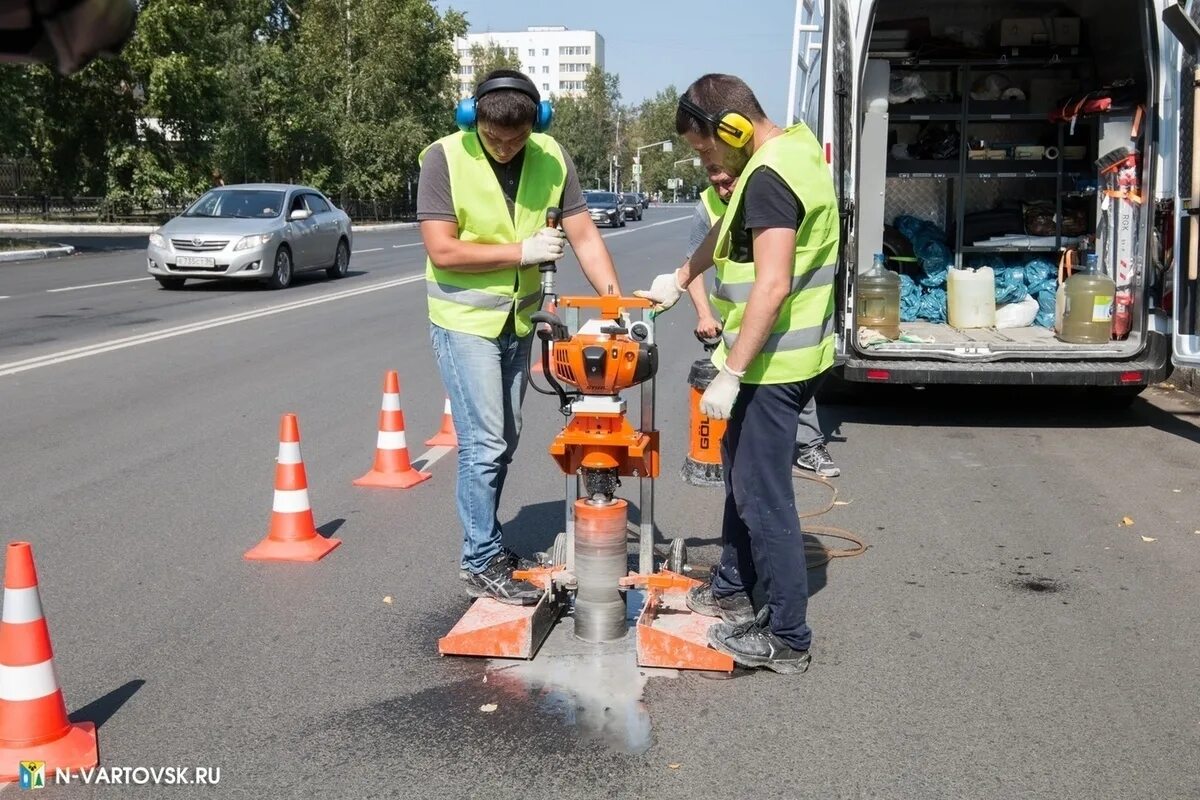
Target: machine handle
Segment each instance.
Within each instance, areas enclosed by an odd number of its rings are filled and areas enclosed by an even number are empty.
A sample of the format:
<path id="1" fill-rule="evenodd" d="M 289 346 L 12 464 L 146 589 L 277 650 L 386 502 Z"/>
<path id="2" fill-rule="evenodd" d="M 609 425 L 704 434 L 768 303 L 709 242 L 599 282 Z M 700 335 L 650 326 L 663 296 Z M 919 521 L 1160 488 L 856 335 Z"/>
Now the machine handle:
<path id="1" fill-rule="evenodd" d="M 703 336 L 698 332 L 694 331 L 695 336 L 704 346 L 706 352 L 710 352 L 714 351 L 721 341 L 720 335 L 711 339 Z"/>
<path id="2" fill-rule="evenodd" d="M 546 216 L 546 227 L 553 228 L 558 228 L 561 220 L 561 210 L 557 207 L 551 207 L 547 209 Z M 542 263 L 539 267 L 539 272 L 543 273 L 556 271 L 556 263 L 552 261 Z"/>

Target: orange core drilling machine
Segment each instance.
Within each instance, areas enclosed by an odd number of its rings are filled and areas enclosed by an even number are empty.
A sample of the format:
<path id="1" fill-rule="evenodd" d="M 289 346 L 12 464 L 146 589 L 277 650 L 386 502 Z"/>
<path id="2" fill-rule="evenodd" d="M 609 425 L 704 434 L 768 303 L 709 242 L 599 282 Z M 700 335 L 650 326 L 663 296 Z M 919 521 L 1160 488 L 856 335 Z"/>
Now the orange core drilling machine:
<path id="1" fill-rule="evenodd" d="M 648 300 L 611 294 L 595 297 L 557 297 L 554 263 L 540 265 L 542 301 L 531 319 L 537 325 L 543 374 L 567 421 L 548 449 L 565 475 L 566 528 L 556 541 L 548 564 L 516 575 L 543 588 L 544 594 L 536 606 L 512 607 L 487 598 L 477 600 L 450 633 L 439 641 L 439 651 L 444 654 L 531 658 L 568 600 L 568 593 L 575 594 L 575 635 L 594 643 L 621 639 L 628 630 L 623 582 L 628 573 L 628 504 L 615 496 L 622 477 L 640 480 L 639 572 L 653 572 L 653 479 L 659 475 L 659 436 L 654 427 L 654 380 L 659 362 L 652 316 L 644 313 L 653 306 Z M 636 428 L 630 423 L 622 391 L 641 386 L 640 417 Z M 557 208 L 547 217 L 547 226 L 558 226 Z M 641 309 L 644 319 L 632 320 L 629 312 Z M 580 325 L 581 312 L 590 317 Z"/>

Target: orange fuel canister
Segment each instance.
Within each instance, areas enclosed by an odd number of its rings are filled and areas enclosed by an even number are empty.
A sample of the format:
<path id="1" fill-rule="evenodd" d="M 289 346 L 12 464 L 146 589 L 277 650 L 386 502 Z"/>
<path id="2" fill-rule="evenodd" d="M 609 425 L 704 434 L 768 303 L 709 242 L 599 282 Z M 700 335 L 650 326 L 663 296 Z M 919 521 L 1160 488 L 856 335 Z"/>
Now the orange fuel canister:
<path id="1" fill-rule="evenodd" d="M 726 421 L 712 419 L 702 413 L 699 407 L 702 395 L 719 371 L 711 362 L 711 353 L 717 344 L 705 341 L 706 356 L 694 362 L 689 373 L 689 448 L 681 473 L 683 480 L 690 485 L 704 487 L 723 486 L 723 475 L 720 446 L 726 427 Z"/>

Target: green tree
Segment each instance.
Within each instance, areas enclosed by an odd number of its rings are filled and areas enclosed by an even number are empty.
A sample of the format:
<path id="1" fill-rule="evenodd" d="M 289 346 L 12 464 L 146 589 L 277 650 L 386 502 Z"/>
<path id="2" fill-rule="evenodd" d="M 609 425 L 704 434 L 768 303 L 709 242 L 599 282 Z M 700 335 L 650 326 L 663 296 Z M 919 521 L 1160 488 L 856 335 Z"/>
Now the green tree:
<path id="1" fill-rule="evenodd" d="M 694 166 L 691 160 L 676 165 L 674 162 L 692 158 L 695 154 L 684 138 L 675 133 L 675 120 L 679 94 L 678 90 L 672 85 L 645 100 L 632 112 L 633 120 L 629 128 L 630 149 L 665 140 L 673 142 L 672 152 L 664 152 L 659 148 L 650 148 L 642 151 L 642 189 L 647 192 L 660 191 L 669 193 L 666 180 L 673 177 L 682 179 L 687 187 L 694 188 L 707 186 L 707 180 L 704 170 Z M 627 174 L 633 175 L 631 168 Z"/>
<path id="2" fill-rule="evenodd" d="M 618 77 L 594 67 L 585 80 L 585 93 L 582 97 L 563 96 L 554 98 L 555 116 L 553 127 L 554 136 L 566 149 L 574 161 L 583 186 L 607 186 L 611 158 L 618 153 L 618 124 L 624 125 L 619 104 L 620 94 Z"/>
<path id="3" fill-rule="evenodd" d="M 452 127 L 452 110 L 458 87 L 452 76 L 458 63 L 452 40 L 466 32 L 465 18 L 455 11 L 440 15 L 428 0 L 310 0 L 301 12 L 300 33 L 295 56 L 304 67 L 299 82 L 308 103 L 324 114 L 337 156 L 330 175 L 344 199 L 351 195 L 392 198 L 406 191 L 417 171 L 417 156 L 422 148 Z"/>
<path id="4" fill-rule="evenodd" d="M 490 42 L 486 45 L 479 43 L 472 44 L 470 48 L 470 54 L 475 82 L 481 80 L 484 76 L 497 69 L 521 70 L 521 62 L 519 56 L 514 52 L 493 42 Z"/>

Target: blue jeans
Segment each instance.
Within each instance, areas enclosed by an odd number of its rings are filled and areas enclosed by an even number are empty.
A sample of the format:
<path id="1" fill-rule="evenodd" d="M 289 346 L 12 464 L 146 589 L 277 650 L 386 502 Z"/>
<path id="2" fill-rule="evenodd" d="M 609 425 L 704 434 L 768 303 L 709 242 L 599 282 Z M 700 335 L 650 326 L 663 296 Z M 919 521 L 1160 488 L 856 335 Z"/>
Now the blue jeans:
<path id="1" fill-rule="evenodd" d="M 519 337 L 511 333 L 489 338 L 449 330 L 431 324 L 431 340 L 443 382 L 449 396 L 459 447 L 456 497 L 458 514 L 464 530 L 461 567 L 473 573 L 480 573 L 501 550 L 502 530 L 497 515 L 507 471 L 518 444 L 521 427 L 521 408 L 528 380 L 528 359 L 532 336 Z"/>

